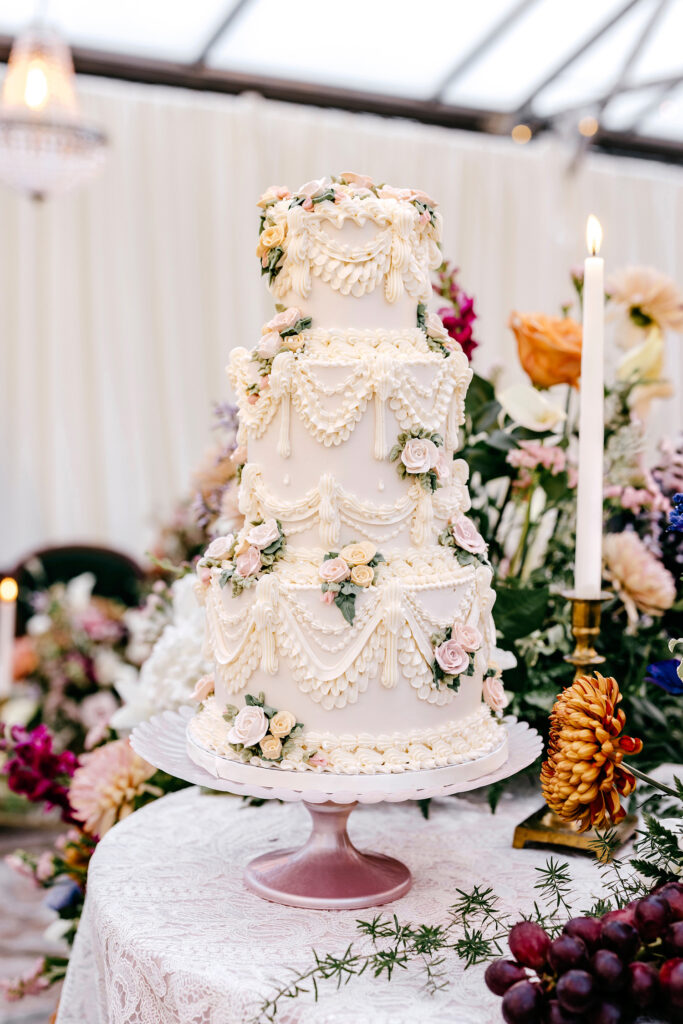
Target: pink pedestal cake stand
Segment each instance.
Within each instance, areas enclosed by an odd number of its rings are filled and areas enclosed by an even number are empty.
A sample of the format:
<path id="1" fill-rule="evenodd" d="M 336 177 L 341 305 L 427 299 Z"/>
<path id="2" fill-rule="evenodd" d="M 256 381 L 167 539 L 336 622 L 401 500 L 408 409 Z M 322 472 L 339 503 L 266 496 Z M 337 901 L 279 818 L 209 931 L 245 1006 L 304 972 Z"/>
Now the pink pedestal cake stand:
<path id="1" fill-rule="evenodd" d="M 176 712 L 167 711 L 136 727 L 131 736 L 132 747 L 148 762 L 171 775 L 212 790 L 265 799 L 303 802 L 312 818 L 312 832 L 303 847 L 269 852 L 248 863 L 243 876 L 247 888 L 266 900 L 295 907 L 344 910 L 376 906 L 396 900 L 407 893 L 413 881 L 408 867 L 392 857 L 357 850 L 347 833 L 347 820 L 356 804 L 426 799 L 474 790 L 511 776 L 531 764 L 542 753 L 542 737 L 527 725 L 507 718 L 507 759 L 476 779 L 470 775 L 496 761 L 496 751 L 479 762 L 387 775 L 337 775 L 308 772 L 297 773 L 248 765 L 202 751 L 214 764 L 221 778 L 195 763 L 187 754 L 186 726 L 195 709 L 183 708 Z"/>

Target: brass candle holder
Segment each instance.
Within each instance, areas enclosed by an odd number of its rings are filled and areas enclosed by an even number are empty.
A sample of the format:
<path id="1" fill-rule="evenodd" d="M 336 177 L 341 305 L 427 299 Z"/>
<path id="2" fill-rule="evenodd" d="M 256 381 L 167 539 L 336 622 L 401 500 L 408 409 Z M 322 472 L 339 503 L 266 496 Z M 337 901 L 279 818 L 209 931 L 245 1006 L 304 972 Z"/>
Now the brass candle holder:
<path id="1" fill-rule="evenodd" d="M 575 666 L 575 679 L 589 671 L 594 667 L 604 664 L 605 658 L 599 654 L 595 646 L 600 635 L 601 605 L 611 597 L 610 593 L 602 592 L 595 598 L 584 598 L 579 596 L 573 591 L 568 591 L 561 595 L 572 603 L 572 631 L 575 641 L 575 648 L 573 653 L 565 656 L 565 661 Z"/>
<path id="2" fill-rule="evenodd" d="M 571 591 L 562 594 L 572 605 L 572 633 L 575 640 L 575 650 L 570 654 L 565 656 L 565 660 L 575 668 L 574 679 L 591 672 L 595 668 L 603 665 L 606 660 L 596 649 L 600 631 L 601 607 L 612 595 L 603 591 L 595 598 L 584 598 Z M 563 821 L 544 805 L 529 816 L 514 829 L 513 848 L 522 848 L 529 844 L 577 850 L 599 857 L 598 848 L 594 845 L 599 836 L 593 829 L 580 833 L 570 824 Z M 627 841 L 635 832 L 637 825 L 637 816 L 629 814 L 613 829 L 621 844 Z"/>

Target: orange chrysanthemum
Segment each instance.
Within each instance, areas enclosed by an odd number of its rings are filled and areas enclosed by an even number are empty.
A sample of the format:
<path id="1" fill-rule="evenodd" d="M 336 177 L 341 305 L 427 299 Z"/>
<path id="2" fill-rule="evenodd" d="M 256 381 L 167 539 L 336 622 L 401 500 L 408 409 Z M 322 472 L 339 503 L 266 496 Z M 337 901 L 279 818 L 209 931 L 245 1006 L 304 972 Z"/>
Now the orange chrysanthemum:
<path id="1" fill-rule="evenodd" d="M 625 713 L 616 707 L 622 699 L 616 679 L 595 673 L 595 677 L 581 676 L 558 696 L 550 717 L 551 726 L 547 760 L 542 765 L 541 780 L 543 795 L 550 809 L 565 821 L 575 822 L 580 833 L 591 827 L 599 828 L 619 822 L 625 815 L 619 796 L 627 796 L 635 790 L 636 779 L 622 764 L 624 754 L 638 754 L 642 749 L 642 741 L 621 734 L 625 723 Z"/>

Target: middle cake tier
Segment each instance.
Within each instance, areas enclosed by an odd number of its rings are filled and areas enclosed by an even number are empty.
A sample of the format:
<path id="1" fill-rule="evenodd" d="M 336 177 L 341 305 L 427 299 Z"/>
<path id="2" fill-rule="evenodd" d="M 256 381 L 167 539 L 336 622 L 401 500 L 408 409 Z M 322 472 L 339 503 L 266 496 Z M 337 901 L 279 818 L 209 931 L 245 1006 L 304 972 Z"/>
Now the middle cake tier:
<path id="1" fill-rule="evenodd" d="M 301 331 L 295 351 L 285 350 L 266 360 L 240 347 L 231 353 L 229 375 L 240 405 L 240 443 L 248 457 L 241 476 L 240 508 L 248 520 L 273 517 L 279 519 L 290 547 L 333 546 L 353 538 L 395 548 L 433 544 L 448 522 L 469 508 L 466 463 L 453 458 L 464 413 L 464 399 L 472 373 L 464 353 L 431 351 L 420 328 L 397 331 L 325 330 L 318 328 Z M 436 465 L 421 465 L 421 439 L 433 453 L 435 438 L 439 456 Z M 406 465 L 401 455 L 407 443 L 416 457 Z"/>

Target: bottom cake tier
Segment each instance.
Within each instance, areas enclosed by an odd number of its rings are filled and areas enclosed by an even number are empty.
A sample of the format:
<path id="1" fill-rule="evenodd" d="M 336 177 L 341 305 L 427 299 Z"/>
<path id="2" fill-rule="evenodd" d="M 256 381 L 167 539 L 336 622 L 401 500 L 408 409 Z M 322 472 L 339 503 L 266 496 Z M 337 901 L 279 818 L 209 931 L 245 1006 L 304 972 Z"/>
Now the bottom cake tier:
<path id="1" fill-rule="evenodd" d="M 273 759 L 262 757 L 231 741 L 232 722 L 226 719 L 224 708 L 210 696 L 187 726 L 188 754 L 194 762 L 220 778 L 220 760 L 234 760 L 263 767 L 276 767 L 281 770 L 355 775 L 401 773 L 481 761 L 481 775 L 487 774 L 504 763 L 507 757 L 506 726 L 484 705 L 465 718 L 445 722 L 440 726 L 383 734 L 360 733 L 355 735 L 298 730 L 287 738 L 282 755 L 275 766 Z"/>

